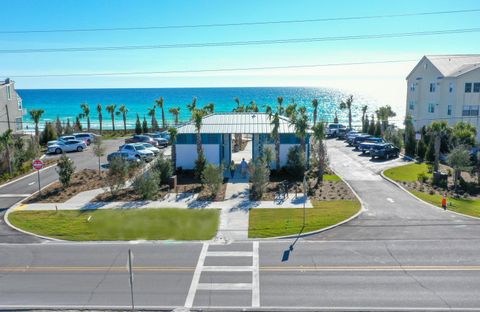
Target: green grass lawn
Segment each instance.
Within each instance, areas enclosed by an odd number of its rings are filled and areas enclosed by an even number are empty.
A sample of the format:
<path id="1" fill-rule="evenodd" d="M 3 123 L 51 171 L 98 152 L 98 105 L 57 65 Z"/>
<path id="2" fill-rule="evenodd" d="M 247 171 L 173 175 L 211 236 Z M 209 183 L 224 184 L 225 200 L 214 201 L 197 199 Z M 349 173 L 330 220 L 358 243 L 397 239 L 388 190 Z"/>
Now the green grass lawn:
<path id="1" fill-rule="evenodd" d="M 433 177 L 431 173 L 427 173 L 428 172 L 427 163 L 415 163 L 403 166 L 392 168 L 384 171 L 385 176 L 396 181 L 406 182 L 410 182 L 417 181 L 419 173 L 425 173 L 429 178 Z"/>
<path id="2" fill-rule="evenodd" d="M 163 240 L 167 239 L 180 240 L 207 240 L 213 238 L 217 231 L 219 223 L 219 210 L 215 209 L 196 210 L 178 209 L 135 209 L 129 210 L 111 209 L 88 211 L 14 211 L 9 216 L 9 221 L 14 225 L 29 232 L 59 239 L 76 241 L 117 240 Z"/>
<path id="3" fill-rule="evenodd" d="M 326 174 L 323 176 L 323 180 L 326 181 L 331 181 L 336 182 L 341 181 L 340 177 L 334 174 Z"/>
<path id="4" fill-rule="evenodd" d="M 303 223 L 303 208 L 270 208 L 268 209 L 254 209 L 250 210 L 249 221 L 249 238 L 262 238 L 297 234 L 301 231 Z M 361 204 L 357 201 L 337 200 L 339 201 L 313 201 L 314 208 L 306 208 L 306 224 L 303 233 L 321 229 L 338 223 L 352 216 L 360 210 Z"/>
<path id="5" fill-rule="evenodd" d="M 449 203 L 446 209 L 453 211 L 464 214 L 476 217 L 480 217 L 480 201 L 476 200 L 462 199 L 458 199 L 447 197 L 447 203 Z M 441 204 L 442 196 L 438 194 L 433 195 L 422 192 L 412 190 L 411 193 L 423 200 L 428 202 L 442 209 Z"/>

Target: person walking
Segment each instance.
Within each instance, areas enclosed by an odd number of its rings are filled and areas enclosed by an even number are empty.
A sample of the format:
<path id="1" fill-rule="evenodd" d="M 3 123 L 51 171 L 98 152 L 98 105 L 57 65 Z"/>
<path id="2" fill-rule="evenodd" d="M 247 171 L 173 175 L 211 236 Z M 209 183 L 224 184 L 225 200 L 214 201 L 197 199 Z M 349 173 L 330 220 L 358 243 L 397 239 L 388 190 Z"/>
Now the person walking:
<path id="1" fill-rule="evenodd" d="M 242 178 L 245 178 L 246 176 L 247 171 L 248 167 L 248 165 L 244 158 L 242 158 L 242 161 L 240 167 L 241 165 Z"/>
<path id="2" fill-rule="evenodd" d="M 442 207 L 445 211 L 447 209 L 447 205 L 446 194 L 445 192 L 442 199 Z"/>
<path id="3" fill-rule="evenodd" d="M 230 172 L 232 180 L 234 177 L 235 171 L 236 169 L 235 162 L 232 160 L 229 167 Z"/>

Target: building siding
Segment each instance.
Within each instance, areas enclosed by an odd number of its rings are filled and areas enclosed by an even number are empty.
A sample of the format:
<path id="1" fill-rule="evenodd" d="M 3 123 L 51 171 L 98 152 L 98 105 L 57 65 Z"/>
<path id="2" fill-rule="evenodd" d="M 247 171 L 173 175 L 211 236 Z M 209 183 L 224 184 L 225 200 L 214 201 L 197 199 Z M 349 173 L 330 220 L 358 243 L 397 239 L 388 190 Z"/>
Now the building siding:
<path id="1" fill-rule="evenodd" d="M 9 127 L 16 133 L 21 133 L 23 126 L 23 108 L 21 104 L 22 100 L 15 90 L 15 85 L 13 81 L 8 82 L 10 83 L 0 83 L 0 133 L 5 132 Z M 7 108 L 8 110 L 8 116 L 9 122 L 7 122 Z M 9 100 L 8 93 L 10 93 L 10 98 Z M 7 91 L 10 89 L 10 92 Z"/>

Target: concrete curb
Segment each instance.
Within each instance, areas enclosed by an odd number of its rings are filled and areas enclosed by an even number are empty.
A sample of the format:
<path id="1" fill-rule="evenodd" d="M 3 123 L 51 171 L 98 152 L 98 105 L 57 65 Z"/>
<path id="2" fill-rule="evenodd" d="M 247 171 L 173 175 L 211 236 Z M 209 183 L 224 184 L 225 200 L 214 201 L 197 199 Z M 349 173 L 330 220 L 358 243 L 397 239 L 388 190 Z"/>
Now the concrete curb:
<path id="1" fill-rule="evenodd" d="M 29 173 L 9 181 L 1 185 L 0 184 L 0 189 L 16 182 L 23 179 L 31 176 L 37 174 L 37 171 L 34 171 Z M 53 164 L 51 165 L 41 169 L 40 172 L 44 171 L 45 170 L 49 169 L 52 167 L 56 166 L 56 164 Z"/>
<path id="2" fill-rule="evenodd" d="M 409 191 L 400 184 L 392 179 L 391 179 L 386 176 L 385 177 L 384 171 L 389 170 L 387 169 L 382 171 L 381 170 L 380 174 L 382 178 L 398 187 L 412 197 L 421 202 L 434 208 L 438 209 L 442 209 L 443 208 L 434 205 L 416 196 Z M 480 217 L 477 217 L 471 216 L 453 211 L 447 209 L 448 212 L 451 213 L 464 217 L 471 218 L 471 219 L 480 220 Z"/>
<path id="3" fill-rule="evenodd" d="M 267 240 L 265 241 L 272 240 L 285 239 L 298 238 L 302 238 L 310 236 L 324 232 L 333 229 L 346 223 L 351 221 L 356 218 L 366 210 L 364 202 L 354 190 L 349 183 L 345 180 L 339 175 L 337 173 L 333 168 L 330 168 L 349 188 L 355 196 L 360 203 L 361 207 L 357 213 L 347 219 L 333 225 L 321 229 L 308 232 L 305 233 L 288 235 L 264 238 L 252 238 L 248 240 Z"/>

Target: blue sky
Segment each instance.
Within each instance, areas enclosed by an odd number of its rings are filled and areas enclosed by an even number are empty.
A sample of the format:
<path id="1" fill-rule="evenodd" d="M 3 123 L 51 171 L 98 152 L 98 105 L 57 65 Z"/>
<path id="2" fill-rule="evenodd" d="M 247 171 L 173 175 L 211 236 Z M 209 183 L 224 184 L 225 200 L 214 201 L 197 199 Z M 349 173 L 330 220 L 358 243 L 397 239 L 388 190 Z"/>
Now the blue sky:
<path id="1" fill-rule="evenodd" d="M 183 70 L 330 63 L 398 59 L 418 59 L 425 54 L 480 53 L 479 33 L 468 33 L 438 36 L 254 46 L 218 47 L 178 49 L 28 54 L 3 54 L 0 60 L 0 77 L 39 74 Z M 480 8 L 478 1 L 405 1 L 346 1 L 290 0 L 196 1 L 192 0 L 148 1 L 65 0 L 57 1 L 15 0 L 3 5 L 0 29 L 7 30 L 124 27 L 247 22 L 407 13 Z M 386 18 L 381 19 L 233 27 L 102 32 L 15 34 L 0 34 L 0 50 L 9 49 L 164 44 L 254 40 L 353 35 L 422 31 L 480 27 L 480 12 L 473 13 L 431 16 Z M 146 87 L 266 86 L 325 86 L 361 92 L 396 103 L 403 103 L 405 94 L 404 79 L 415 63 L 399 64 L 280 70 L 116 77 L 15 78 L 18 88 Z"/>

